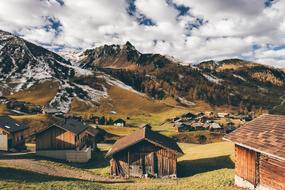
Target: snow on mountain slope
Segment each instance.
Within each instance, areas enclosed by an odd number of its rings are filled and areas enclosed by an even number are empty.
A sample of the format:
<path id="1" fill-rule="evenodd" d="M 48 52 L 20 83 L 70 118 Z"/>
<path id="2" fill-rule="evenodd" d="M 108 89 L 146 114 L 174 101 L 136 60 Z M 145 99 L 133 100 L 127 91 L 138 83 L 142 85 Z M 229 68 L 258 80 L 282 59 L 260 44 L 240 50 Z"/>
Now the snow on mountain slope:
<path id="1" fill-rule="evenodd" d="M 38 85 L 47 80 L 58 81 L 59 85 L 59 89 L 54 97 L 45 107 L 55 109 L 65 113 L 70 110 L 71 103 L 73 98 L 76 97 L 91 105 L 100 103 L 101 99 L 108 97 L 108 88 L 113 85 L 138 93 L 137 91 L 104 73 L 96 72 L 76 66 L 73 62 L 68 61 L 59 55 L 16 36 L 4 31 L 0 31 L 0 83 L 1 87 L 0 94 L 6 93 L 13 94 L 13 97 L 17 97 L 17 93 L 21 91 L 26 90 L 37 84 Z M 93 78 L 90 84 L 80 84 L 80 78 L 87 78 L 89 77 Z M 68 60 L 76 61 L 79 54 Z M 33 97 L 37 99 L 41 97 Z"/>

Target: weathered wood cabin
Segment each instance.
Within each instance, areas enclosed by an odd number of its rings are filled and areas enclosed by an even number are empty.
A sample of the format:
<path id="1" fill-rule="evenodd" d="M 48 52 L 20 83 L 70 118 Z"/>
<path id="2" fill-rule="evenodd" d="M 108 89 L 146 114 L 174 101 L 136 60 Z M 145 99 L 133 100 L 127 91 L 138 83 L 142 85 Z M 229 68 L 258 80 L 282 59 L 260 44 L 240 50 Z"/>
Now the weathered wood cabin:
<path id="1" fill-rule="evenodd" d="M 111 175 L 127 177 L 131 176 L 136 177 L 146 177 L 150 176 L 155 177 L 177 177 L 177 171 L 176 167 L 177 163 L 177 156 L 184 154 L 180 148 L 174 140 L 151 130 L 151 125 L 144 125 L 138 130 L 116 141 L 116 142 L 108 152 L 106 156 L 112 157 L 110 162 L 111 166 Z"/>
<path id="2" fill-rule="evenodd" d="M 74 119 L 65 119 L 65 120 L 52 125 L 36 133 L 36 151 L 37 155 L 55 158 L 59 159 L 70 160 L 68 155 L 72 155 L 76 156 L 76 154 L 80 155 L 81 153 L 82 158 L 80 162 L 84 162 L 82 160 L 88 161 L 91 154 L 89 151 L 94 146 L 94 137 L 95 135 L 93 131 L 89 129 L 90 127 L 79 121 Z"/>
<path id="3" fill-rule="evenodd" d="M 20 150 L 25 148 L 25 130 L 29 127 L 27 127 L 24 125 L 19 123 L 15 120 L 8 116 L 0 116 L 0 150 L 5 151 L 7 151 L 11 149 L 15 149 Z"/>
<path id="4" fill-rule="evenodd" d="M 231 133 L 225 136 L 225 139 L 235 143 L 235 185 L 245 188 L 263 190 L 285 190 L 285 119 L 285 115 L 271 115 L 265 114 L 253 120 L 244 126 L 237 129 Z"/>

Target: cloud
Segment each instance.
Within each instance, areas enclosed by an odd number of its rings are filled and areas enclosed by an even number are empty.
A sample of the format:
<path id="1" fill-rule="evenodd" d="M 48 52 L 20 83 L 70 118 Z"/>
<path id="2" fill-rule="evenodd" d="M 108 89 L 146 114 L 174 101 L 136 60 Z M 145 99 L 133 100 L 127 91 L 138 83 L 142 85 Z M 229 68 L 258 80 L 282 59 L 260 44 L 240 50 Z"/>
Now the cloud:
<path id="1" fill-rule="evenodd" d="M 0 28 L 21 35 L 26 39 L 56 50 L 60 48 L 71 49 L 83 49 L 106 44 L 122 44 L 130 40 L 140 51 L 167 54 L 182 60 L 186 63 L 195 63 L 209 59 L 218 59 L 237 57 L 265 63 L 280 67 L 285 67 L 285 51 L 285 2 L 280 0 L 271 2 L 259 0 L 202 0 L 156 0 L 82 0 L 78 1 L 72 0 L 12 0 L 6 1 L 2 0 L 0 4 Z"/>

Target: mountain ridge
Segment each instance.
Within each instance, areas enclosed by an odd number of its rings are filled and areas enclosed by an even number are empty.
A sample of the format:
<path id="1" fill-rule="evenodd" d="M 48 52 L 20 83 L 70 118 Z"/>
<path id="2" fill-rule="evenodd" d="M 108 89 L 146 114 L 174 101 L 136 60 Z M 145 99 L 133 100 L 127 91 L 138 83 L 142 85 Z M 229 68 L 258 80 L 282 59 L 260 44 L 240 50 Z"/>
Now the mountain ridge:
<path id="1" fill-rule="evenodd" d="M 187 107 L 195 105 L 195 101 L 204 101 L 212 105 L 219 106 L 225 105 L 251 109 L 262 108 L 275 111 L 274 109 L 280 104 L 280 97 L 283 96 L 283 89 L 285 85 L 285 73 L 278 69 L 252 62 L 238 59 L 230 59 L 219 61 L 207 61 L 194 65 L 185 65 L 174 58 L 165 55 L 146 53 L 141 53 L 129 42 L 123 45 L 106 45 L 84 51 L 70 57 L 76 58 L 68 60 L 57 54 L 11 34 L 6 32 L 0 31 L 0 64 L 2 83 L 5 87 L 0 89 L 2 94 L 17 93 L 17 91 L 28 89 L 34 85 L 46 80 L 55 80 L 59 82 L 59 88 L 54 98 L 46 106 L 58 109 L 66 113 L 70 110 L 73 98 L 77 97 L 88 104 L 95 106 L 100 105 L 100 100 L 108 97 L 108 89 L 112 86 L 118 86 L 127 90 L 131 93 L 145 94 L 151 98 L 160 100 L 168 98 L 173 98 L 179 103 Z M 283 108 L 277 111 L 283 111 Z"/>

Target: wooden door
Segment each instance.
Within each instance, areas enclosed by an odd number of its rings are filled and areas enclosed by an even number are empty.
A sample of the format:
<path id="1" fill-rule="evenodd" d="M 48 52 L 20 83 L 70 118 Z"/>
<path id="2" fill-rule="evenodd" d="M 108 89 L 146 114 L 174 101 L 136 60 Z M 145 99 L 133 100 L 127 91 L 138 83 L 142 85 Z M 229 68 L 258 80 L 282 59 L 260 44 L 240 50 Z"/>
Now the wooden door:
<path id="1" fill-rule="evenodd" d="M 258 182 L 258 177 L 257 172 L 258 168 L 256 163 L 258 162 L 258 157 L 256 152 L 243 147 L 237 146 L 236 144 L 235 149 L 235 173 L 240 177 L 248 181 L 254 185 L 256 185 Z"/>
<path id="2" fill-rule="evenodd" d="M 131 162 L 129 168 L 130 176 L 137 177 L 142 177 L 143 175 L 143 162 L 142 155 L 138 154 L 134 154 L 130 157 L 132 157 Z"/>
<path id="3" fill-rule="evenodd" d="M 0 150 L 4 151 L 8 151 L 8 136 L 6 135 L 2 135 L 4 134 L 0 135 Z"/>
<path id="4" fill-rule="evenodd" d="M 146 155 L 145 158 L 144 170 L 144 174 L 150 175 L 151 176 L 155 176 L 153 175 L 157 174 L 157 160 L 154 152 L 151 153 Z"/>

